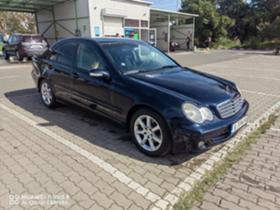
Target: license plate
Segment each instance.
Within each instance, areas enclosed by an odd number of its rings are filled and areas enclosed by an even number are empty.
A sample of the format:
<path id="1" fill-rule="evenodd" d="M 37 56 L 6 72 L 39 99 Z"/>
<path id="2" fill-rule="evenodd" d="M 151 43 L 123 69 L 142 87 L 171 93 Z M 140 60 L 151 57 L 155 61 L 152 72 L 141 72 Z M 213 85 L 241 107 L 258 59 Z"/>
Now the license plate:
<path id="1" fill-rule="evenodd" d="M 31 48 L 34 49 L 39 49 L 43 47 L 39 45 L 38 45 L 32 45 Z"/>
<path id="2" fill-rule="evenodd" d="M 243 118 L 234 124 L 233 123 L 232 129 L 232 133 L 234 133 L 247 124 L 247 117 L 245 117 Z"/>

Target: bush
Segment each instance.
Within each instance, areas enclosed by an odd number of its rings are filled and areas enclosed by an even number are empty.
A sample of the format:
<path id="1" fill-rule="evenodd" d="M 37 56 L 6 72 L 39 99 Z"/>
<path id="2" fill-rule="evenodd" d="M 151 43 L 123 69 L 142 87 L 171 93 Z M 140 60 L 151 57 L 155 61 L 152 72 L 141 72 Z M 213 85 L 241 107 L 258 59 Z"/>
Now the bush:
<path id="1" fill-rule="evenodd" d="M 242 45 L 243 48 L 257 49 L 262 50 L 271 50 L 275 49 L 275 48 L 280 46 L 280 39 L 264 40 L 264 41 L 259 38 L 255 37 L 254 37 L 252 38 L 251 38 Z"/>
<path id="2" fill-rule="evenodd" d="M 220 38 L 213 44 L 213 48 L 218 49 L 226 49 L 239 48 L 241 45 L 239 40 L 232 40 L 228 38 L 222 37 L 224 38 Z"/>

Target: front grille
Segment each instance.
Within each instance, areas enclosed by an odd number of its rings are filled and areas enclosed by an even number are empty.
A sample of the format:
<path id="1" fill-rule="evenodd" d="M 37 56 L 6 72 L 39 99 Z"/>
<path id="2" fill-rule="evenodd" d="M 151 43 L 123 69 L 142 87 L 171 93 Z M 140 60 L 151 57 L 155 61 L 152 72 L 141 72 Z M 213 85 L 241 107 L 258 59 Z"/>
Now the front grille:
<path id="1" fill-rule="evenodd" d="M 221 103 L 222 104 L 217 105 L 217 109 L 222 119 L 223 118 L 227 118 L 232 116 L 236 114 L 242 107 L 244 101 L 242 97 L 240 96 L 237 97 L 226 101 Z"/>

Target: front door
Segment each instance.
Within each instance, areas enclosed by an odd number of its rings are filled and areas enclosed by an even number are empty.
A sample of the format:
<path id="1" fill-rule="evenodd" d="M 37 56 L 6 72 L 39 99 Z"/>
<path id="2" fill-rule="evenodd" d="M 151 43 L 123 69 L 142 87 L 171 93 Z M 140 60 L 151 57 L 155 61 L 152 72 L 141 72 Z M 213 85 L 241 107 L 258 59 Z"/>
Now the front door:
<path id="1" fill-rule="evenodd" d="M 73 79 L 74 96 L 77 101 L 96 111 L 101 112 L 108 115 L 112 115 L 114 111 L 114 107 L 111 100 L 113 88 L 110 81 L 90 76 L 90 72 L 96 70 L 101 69 L 105 71 L 109 71 L 108 70 L 104 61 L 100 55 L 97 49 L 92 42 L 82 41 L 79 45 L 77 53 L 76 64 L 74 73 L 77 77 Z"/>

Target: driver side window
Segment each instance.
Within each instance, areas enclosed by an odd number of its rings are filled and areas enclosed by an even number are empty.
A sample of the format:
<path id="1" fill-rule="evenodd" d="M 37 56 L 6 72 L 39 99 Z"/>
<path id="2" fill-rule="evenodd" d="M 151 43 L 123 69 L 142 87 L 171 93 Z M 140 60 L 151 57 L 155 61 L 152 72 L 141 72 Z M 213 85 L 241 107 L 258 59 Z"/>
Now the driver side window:
<path id="1" fill-rule="evenodd" d="M 90 45 L 86 45 L 85 43 L 81 43 L 79 48 L 77 64 L 77 67 L 82 70 L 88 71 L 96 69 L 104 69 L 104 63 L 94 47 Z"/>

